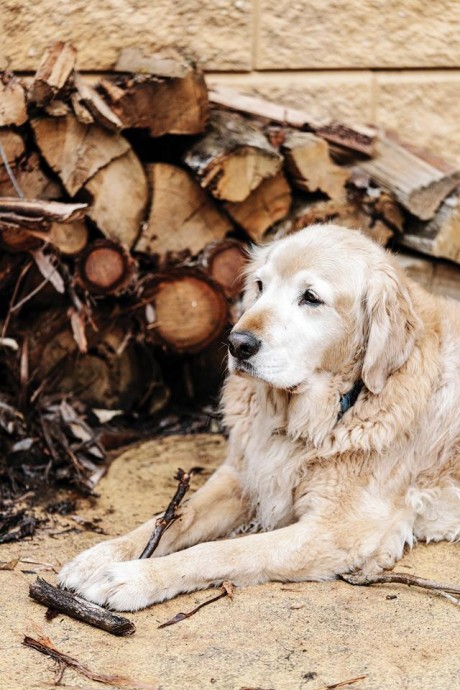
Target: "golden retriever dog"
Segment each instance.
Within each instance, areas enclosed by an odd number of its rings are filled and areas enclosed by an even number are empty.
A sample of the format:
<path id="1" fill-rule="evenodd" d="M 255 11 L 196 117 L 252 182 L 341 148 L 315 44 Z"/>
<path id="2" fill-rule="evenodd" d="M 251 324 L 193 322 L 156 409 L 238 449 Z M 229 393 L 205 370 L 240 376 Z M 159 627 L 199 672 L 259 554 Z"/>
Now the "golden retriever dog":
<path id="1" fill-rule="evenodd" d="M 229 374 L 223 393 L 224 419 L 229 430 L 228 457 L 207 483 L 184 504 L 182 515 L 164 535 L 152 559 L 137 560 L 154 528 L 155 518 L 125 536 L 101 543 L 78 556 L 60 572 L 59 583 L 96 602 L 118 610 L 136 610 L 186 592 L 230 581 L 239 586 L 275 581 L 325 580 L 358 569 L 369 575 L 391 567 L 416 540 L 436 541 L 460 539 L 460 304 L 430 295 L 407 278 L 390 255 L 360 233 L 332 225 L 315 225 L 254 251 L 247 273 L 243 315 L 229 337 Z M 252 524 L 254 533 L 228 538 L 244 525 Z"/>

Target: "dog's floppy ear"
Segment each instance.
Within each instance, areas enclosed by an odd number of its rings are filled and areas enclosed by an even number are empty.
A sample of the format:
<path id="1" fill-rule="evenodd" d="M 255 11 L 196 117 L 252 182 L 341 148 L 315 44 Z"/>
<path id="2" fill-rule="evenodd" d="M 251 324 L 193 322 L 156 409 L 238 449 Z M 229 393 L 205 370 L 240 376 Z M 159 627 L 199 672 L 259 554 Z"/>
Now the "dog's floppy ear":
<path id="1" fill-rule="evenodd" d="M 417 335 L 421 327 L 421 322 L 415 312 L 409 292 L 405 284 L 404 277 L 399 271 L 389 263 L 385 263 L 376 271 L 372 277 L 366 297 L 366 309 L 368 320 L 368 333 L 367 346 L 363 363 L 362 378 L 365 385 L 372 393 L 377 394 L 381 392 L 389 376 L 400 368 L 407 360 L 412 352 Z"/>

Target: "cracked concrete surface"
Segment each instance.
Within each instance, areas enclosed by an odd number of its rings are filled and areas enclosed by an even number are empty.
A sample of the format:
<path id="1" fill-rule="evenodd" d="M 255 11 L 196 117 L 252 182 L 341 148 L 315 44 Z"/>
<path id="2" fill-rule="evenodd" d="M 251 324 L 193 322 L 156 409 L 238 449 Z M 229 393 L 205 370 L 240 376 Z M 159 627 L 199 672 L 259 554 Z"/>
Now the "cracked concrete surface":
<path id="1" fill-rule="evenodd" d="M 341 686 L 358 690 L 442 690 L 460 687 L 460 660 L 459 655 L 460 609 L 437 595 L 398 585 L 354 588 L 342 582 L 293 584 L 275 583 L 236 590 L 233 602 L 226 598 L 200 610 L 194 617 L 160 631 L 157 626 L 179 612 L 190 610 L 216 592 L 204 591 L 182 596 L 139 613 L 127 614 L 138 628 L 132 637 L 118 638 L 61 615 L 48 622 L 44 616 L 45 609 L 28 598 L 28 583 L 36 577 L 20 571 L 41 567 L 20 561 L 14 571 L 0 571 L 2 618 L 0 640 L 0 688 L 9 690 L 54 687 L 55 662 L 21 645 L 24 634 L 47 634 L 59 649 L 75 657 L 95 671 L 130 676 L 136 681 L 127 687 L 141 688 L 143 683 L 152 683 L 162 690 L 239 690 L 243 688 L 274 690 L 320 690 L 329 685 L 365 676 L 362 680 Z M 219 436 L 202 435 L 193 437 L 173 437 L 145 443 L 120 455 L 98 487 L 100 498 L 96 503 L 80 500 L 76 513 L 87 520 L 101 519 L 99 524 L 110 537 L 122 533 L 165 507 L 177 484 L 172 478 L 178 466 L 186 469 L 199 464 L 207 469 L 203 477 L 193 479 L 195 488 L 219 463 L 225 454 L 225 440 Z M 57 568 L 69 557 L 106 537 L 88 531 L 64 532 L 80 526 L 68 516 L 54 517 L 32 540 L 0 547 L 1 562 L 18 558 L 50 564 Z M 397 570 L 452 583 L 460 581 L 460 544 L 417 545 L 397 566 Z M 109 687 L 85 678 L 68 669 L 63 676 L 62 687 L 82 690 Z M 39 573 L 53 583 L 53 571 Z"/>

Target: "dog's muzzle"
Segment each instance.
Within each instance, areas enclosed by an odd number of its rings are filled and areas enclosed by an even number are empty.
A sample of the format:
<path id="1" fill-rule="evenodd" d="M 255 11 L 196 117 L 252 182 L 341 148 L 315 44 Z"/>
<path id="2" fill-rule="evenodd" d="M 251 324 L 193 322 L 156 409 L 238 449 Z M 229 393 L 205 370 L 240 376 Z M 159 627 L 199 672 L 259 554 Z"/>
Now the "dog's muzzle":
<path id="1" fill-rule="evenodd" d="M 229 350 L 232 356 L 239 360 L 247 360 L 258 352 L 262 344 L 260 340 L 256 338 L 253 334 L 247 331 L 237 331 L 232 333 L 229 335 L 228 342 Z"/>

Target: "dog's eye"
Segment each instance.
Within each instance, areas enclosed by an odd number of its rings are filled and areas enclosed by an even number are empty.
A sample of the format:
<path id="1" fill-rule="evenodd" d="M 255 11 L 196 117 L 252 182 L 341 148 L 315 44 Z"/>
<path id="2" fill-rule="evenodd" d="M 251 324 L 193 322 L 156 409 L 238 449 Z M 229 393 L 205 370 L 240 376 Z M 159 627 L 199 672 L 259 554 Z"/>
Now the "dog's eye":
<path id="1" fill-rule="evenodd" d="M 307 289 L 303 294 L 300 301 L 300 305 L 303 305 L 318 306 L 324 303 L 319 298 L 313 290 Z"/>
<path id="2" fill-rule="evenodd" d="M 262 293 L 263 289 L 263 284 L 261 280 L 256 280 L 256 284 L 257 290 L 259 294 Z"/>

